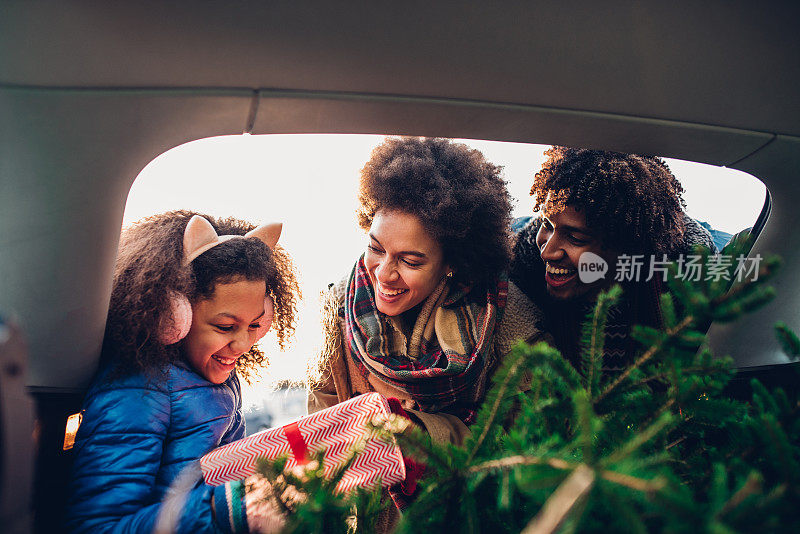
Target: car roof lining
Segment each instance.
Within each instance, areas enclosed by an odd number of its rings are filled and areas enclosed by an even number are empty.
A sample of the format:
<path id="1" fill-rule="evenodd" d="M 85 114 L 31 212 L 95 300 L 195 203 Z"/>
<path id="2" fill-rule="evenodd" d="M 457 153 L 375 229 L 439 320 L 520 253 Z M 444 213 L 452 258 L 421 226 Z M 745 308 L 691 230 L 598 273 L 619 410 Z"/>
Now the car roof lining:
<path id="1" fill-rule="evenodd" d="M 298 90 L 471 100 L 489 103 L 531 105 L 706 124 L 800 136 L 800 115 L 786 112 L 784 104 L 793 101 L 800 78 L 800 43 L 796 29 L 800 6 L 797 2 L 772 3 L 768 10 L 758 3 L 738 1 L 616 2 L 613 8 L 600 3 L 541 2 L 443 3 L 412 1 L 400 4 L 352 3 L 347 8 L 322 0 L 306 0 L 300 5 L 290 2 L 166 2 L 147 0 L 131 3 L 95 1 L 68 3 L 52 1 L 6 3 L 0 26 L 0 85 L 55 87 L 202 87 Z"/>
<path id="2" fill-rule="evenodd" d="M 796 179 L 800 164 L 800 116 L 795 88 L 800 87 L 800 39 L 796 30 L 800 4 L 788 3 L 769 9 L 747 2 L 665 3 L 620 2 L 613 10 L 606 6 L 518 3 L 468 4 L 460 10 L 414 2 L 396 7 L 365 2 L 356 16 L 320 0 L 298 3 L 168 3 L 145 0 L 135 3 L 91 2 L 22 2 L 6 4 L 0 26 L 0 274 L 0 310 L 15 312 L 26 331 L 31 351 L 29 386 L 54 389 L 84 387 L 96 368 L 111 286 L 111 275 L 126 197 L 133 181 L 144 166 L 166 150 L 195 139 L 242 133 L 394 133 L 572 145 L 661 155 L 739 168 L 762 179 L 772 195 L 772 213 L 753 253 L 778 252 L 787 265 L 774 281 L 779 290 L 774 304 L 747 319 L 747 327 L 712 327 L 711 336 L 719 353 L 731 352 L 742 366 L 785 362 L 770 326 L 779 319 L 800 330 L 800 277 L 790 274 L 800 266 L 800 251 L 791 235 L 800 225 Z"/>

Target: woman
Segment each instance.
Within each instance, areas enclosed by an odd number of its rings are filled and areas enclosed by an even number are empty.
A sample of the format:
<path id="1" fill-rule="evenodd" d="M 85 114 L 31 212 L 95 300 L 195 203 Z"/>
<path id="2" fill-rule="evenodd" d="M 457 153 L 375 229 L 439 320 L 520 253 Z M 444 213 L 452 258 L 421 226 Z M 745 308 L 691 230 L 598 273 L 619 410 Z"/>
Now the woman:
<path id="1" fill-rule="evenodd" d="M 510 197 L 500 176 L 501 168 L 486 161 L 480 152 L 446 139 L 390 138 L 376 148 L 361 173 L 359 224 L 369 234 L 365 252 L 356 262 L 350 276 L 330 289 L 326 306 L 326 342 L 317 379 L 310 394 L 308 406 L 310 414 L 371 390 L 399 399 L 413 421 L 429 433 L 434 441 L 460 444 L 468 434 L 492 374 L 515 341 L 539 338 L 538 319 L 534 306 L 506 277 L 509 258 Z"/>

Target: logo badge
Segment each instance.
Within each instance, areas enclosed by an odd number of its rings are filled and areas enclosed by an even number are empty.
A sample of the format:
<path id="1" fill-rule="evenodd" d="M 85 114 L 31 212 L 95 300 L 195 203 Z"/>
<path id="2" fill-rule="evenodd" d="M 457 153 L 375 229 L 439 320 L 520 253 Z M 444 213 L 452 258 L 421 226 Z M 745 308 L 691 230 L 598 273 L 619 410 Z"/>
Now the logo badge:
<path id="1" fill-rule="evenodd" d="M 589 284 L 605 277 L 608 270 L 608 264 L 603 258 L 598 255 L 591 252 L 585 252 L 580 255 L 578 265 L 578 273 L 580 281 L 585 284 Z"/>

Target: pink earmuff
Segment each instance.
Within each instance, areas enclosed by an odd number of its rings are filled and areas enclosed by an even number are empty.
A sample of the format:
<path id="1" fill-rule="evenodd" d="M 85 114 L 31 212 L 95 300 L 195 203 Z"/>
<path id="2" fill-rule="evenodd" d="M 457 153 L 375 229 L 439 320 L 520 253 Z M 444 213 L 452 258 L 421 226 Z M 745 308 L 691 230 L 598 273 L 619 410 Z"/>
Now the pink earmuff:
<path id="1" fill-rule="evenodd" d="M 159 341 L 165 345 L 171 345 L 177 343 L 187 335 L 191 327 L 192 319 L 192 310 L 191 305 L 187 297 L 181 293 L 172 291 L 169 298 L 170 313 L 162 323 L 158 336 Z"/>
<path id="2" fill-rule="evenodd" d="M 162 324 L 158 336 L 159 341 L 165 345 L 171 345 L 177 343 L 188 335 L 192 322 L 192 310 L 191 305 L 187 297 L 181 293 L 175 292 L 171 292 L 170 297 L 170 314 Z M 274 306 L 272 298 L 268 295 L 264 298 L 264 303 L 265 315 L 260 319 L 261 325 L 257 331 L 257 336 L 256 341 L 262 339 L 270 329 L 274 318 Z"/>

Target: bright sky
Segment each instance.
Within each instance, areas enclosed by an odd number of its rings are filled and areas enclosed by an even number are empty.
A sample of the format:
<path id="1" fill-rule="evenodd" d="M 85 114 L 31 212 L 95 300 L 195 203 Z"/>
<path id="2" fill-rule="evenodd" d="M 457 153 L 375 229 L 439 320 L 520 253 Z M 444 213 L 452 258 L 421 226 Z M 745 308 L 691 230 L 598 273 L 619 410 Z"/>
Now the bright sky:
<path id="1" fill-rule="evenodd" d="M 262 384 L 244 390 L 245 404 L 255 402 L 267 384 L 283 379 L 302 380 L 307 359 L 316 352 L 322 338 L 318 317 L 320 291 L 347 274 L 366 244 L 365 235 L 357 226 L 355 219 L 358 176 L 372 149 L 383 140 L 383 136 L 363 135 L 245 135 L 210 138 L 185 144 L 162 154 L 141 171 L 129 194 L 123 226 L 147 216 L 175 209 L 189 209 L 217 216 L 232 216 L 260 224 L 278 220 L 284 223 L 280 244 L 293 256 L 305 295 L 295 344 L 284 354 L 279 353 L 268 336 L 264 348 L 271 360 L 269 369 L 262 374 Z M 688 214 L 728 233 L 735 233 L 754 223 L 764 203 L 766 187 L 750 175 L 739 171 L 677 160 L 666 160 L 684 186 Z M 482 151 L 488 160 L 504 167 L 504 175 L 515 201 L 514 216 L 530 215 L 532 207 L 529 191 L 534 173 L 540 169 L 546 146 L 488 141 L 460 140 Z"/>

